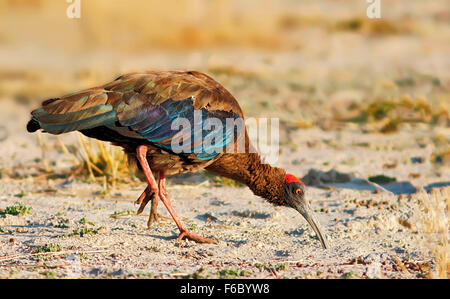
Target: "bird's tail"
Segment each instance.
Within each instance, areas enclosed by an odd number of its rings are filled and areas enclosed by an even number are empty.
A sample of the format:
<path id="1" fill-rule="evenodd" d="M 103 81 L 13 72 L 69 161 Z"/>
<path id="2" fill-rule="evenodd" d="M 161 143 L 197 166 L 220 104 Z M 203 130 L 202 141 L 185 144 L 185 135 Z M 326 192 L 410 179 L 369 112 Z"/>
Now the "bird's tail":
<path id="1" fill-rule="evenodd" d="M 118 120 L 113 109 L 112 105 L 105 103 L 108 98 L 107 94 L 100 91 L 93 90 L 73 94 L 65 97 L 55 99 L 51 99 L 43 102 L 41 107 L 31 112 L 32 118 L 27 125 L 27 132 L 34 132 L 42 128 L 46 132 L 53 134 L 59 134 L 79 130 L 77 131 L 94 128 L 100 126 L 105 126 L 113 124 Z"/>
<path id="2" fill-rule="evenodd" d="M 35 132 L 41 128 L 40 124 L 39 123 L 36 119 L 33 118 L 28 122 L 27 127 L 27 131 L 31 133 L 34 132 Z"/>

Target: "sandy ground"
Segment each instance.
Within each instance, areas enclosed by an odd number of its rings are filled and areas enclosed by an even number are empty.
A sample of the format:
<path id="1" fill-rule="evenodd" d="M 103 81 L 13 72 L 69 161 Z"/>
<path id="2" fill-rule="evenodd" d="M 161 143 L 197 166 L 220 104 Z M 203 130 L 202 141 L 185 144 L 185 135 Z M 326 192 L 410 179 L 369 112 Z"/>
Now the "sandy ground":
<path id="1" fill-rule="evenodd" d="M 30 107 L 3 100 L 9 108 L 6 116 L 3 111 L 3 132 L 1 165 L 4 170 L 0 182 L 0 207 L 3 211 L 19 202 L 31 209 L 27 215 L 0 215 L 0 277 L 18 278 L 67 277 L 149 277 L 174 278 L 184 277 L 309 278 L 411 278 L 426 277 L 430 270 L 435 268 L 435 262 L 427 244 L 431 237 L 420 230 L 420 205 L 418 201 L 424 194 L 395 194 L 371 191 L 369 185 L 341 184 L 339 188 L 308 187 L 307 196 L 332 246 L 324 251 L 306 222 L 295 210 L 275 207 L 254 196 L 248 188 L 213 186 L 202 173 L 169 180 L 169 189 L 175 208 L 194 232 L 218 240 L 218 245 L 202 244 L 176 240 L 178 230 L 161 204 L 159 211 L 164 217 L 150 229 L 146 228 L 148 210 L 141 216 L 132 215 L 137 208 L 133 203 L 144 187 L 143 183 L 124 184 L 108 194 L 102 194 L 102 185 L 59 177 L 49 179 L 39 174 L 41 152 L 35 135 L 29 135 L 23 130 Z M 324 132 L 318 129 L 298 130 L 291 135 L 296 147 L 283 147 L 281 157 L 277 164 L 302 177 L 311 169 L 336 169 L 362 179 L 379 173 L 394 177 L 399 182 L 407 182 L 419 189 L 433 183 L 450 181 L 449 168 L 437 168 L 430 160 L 430 148 L 421 144 L 420 134 L 429 135 L 431 129 L 449 133 L 447 129 L 422 127 L 418 126 L 389 135 L 362 134 L 350 127 L 343 130 Z M 68 163 L 66 155 L 56 151 L 47 161 L 58 170 Z M 330 146 L 325 140 L 333 139 L 340 146 Z M 396 167 L 388 169 L 383 164 L 398 163 Z M 56 142 L 47 135 L 45 141 Z"/>
<path id="2" fill-rule="evenodd" d="M 194 32 L 185 17 L 192 18 L 177 2 L 165 7 L 166 15 L 152 6 L 126 5 L 131 9 L 108 9 L 109 1 L 97 1 L 84 7 L 83 18 L 76 21 L 68 20 L 64 13 L 67 3 L 47 0 L 41 8 L 20 8 L 21 4 L 34 1 L 10 1 L 12 6 L 0 5 L 0 27 L 8 29 L 0 33 L 0 211 L 0 278 L 184 278 L 422 278 L 438 271 L 440 265 L 448 265 L 448 216 L 450 172 L 449 163 L 450 34 L 448 1 L 384 1 L 380 23 L 365 17 L 367 3 L 363 1 L 284 1 L 279 10 L 259 5 L 262 15 L 236 1 L 225 20 L 206 10 L 200 11 Z M 312 170 L 323 172 L 336 170 L 352 179 L 347 181 L 308 180 L 307 196 L 332 247 L 324 250 L 305 220 L 294 209 L 274 207 L 255 196 L 247 188 L 217 183 L 203 173 L 170 178 L 168 187 L 175 207 L 189 228 L 198 234 L 218 240 L 217 246 L 176 240 L 178 229 L 160 204 L 161 221 L 147 230 L 148 207 L 144 214 L 136 217 L 133 203 L 146 185 L 136 178 L 126 180 L 107 192 L 101 182 L 91 183 L 84 177 L 69 178 L 74 165 L 53 136 L 41 135 L 46 149 L 44 158 L 36 135 L 24 131 L 30 111 L 44 99 L 105 83 L 126 72 L 169 69 L 198 70 L 208 73 L 221 83 L 237 98 L 247 117 L 275 117 L 280 119 L 280 159 L 275 164 L 302 178 Z M 364 180 L 377 174 L 395 178 L 397 183 L 382 186 L 385 190 L 378 191 Z M 71 134 L 60 137 L 67 146 L 78 147 L 77 135 Z M 424 202 L 434 200 L 440 207 L 435 215 L 426 212 Z M 367 104 L 388 102 L 368 114 Z M 388 120 L 394 122 L 392 132 L 380 133 Z M 159 29 L 161 20 L 171 20 L 172 27 Z M 384 113 L 383 109 L 406 102 L 397 110 Z M 170 43 L 157 48 L 159 37 Z M 23 215 L 13 215 L 22 206 Z M 184 46 L 194 41 L 193 48 Z"/>

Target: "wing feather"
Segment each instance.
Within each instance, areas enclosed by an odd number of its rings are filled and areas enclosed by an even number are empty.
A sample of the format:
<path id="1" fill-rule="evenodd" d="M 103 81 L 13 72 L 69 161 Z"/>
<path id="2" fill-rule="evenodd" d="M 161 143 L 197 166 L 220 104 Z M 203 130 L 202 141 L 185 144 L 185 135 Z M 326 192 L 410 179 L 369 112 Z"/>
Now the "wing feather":
<path id="1" fill-rule="evenodd" d="M 228 129 L 220 131 L 206 129 L 195 125 L 196 121 L 205 121 L 210 118 L 217 118 L 225 124 L 225 118 L 233 118 L 242 117 L 242 112 L 237 102 L 225 88 L 205 74 L 194 72 L 147 72 L 126 74 L 107 84 L 64 96 L 60 98 L 45 101 L 41 107 L 32 112 L 33 118 L 47 132 L 57 134 L 78 130 L 94 129 L 98 127 L 105 127 L 116 132 L 122 136 L 147 141 L 163 148 L 170 149 L 173 138 L 182 135 L 184 140 L 189 140 L 196 136 L 201 136 L 201 141 L 213 138 L 216 142 L 206 148 L 201 144 L 188 143 L 191 153 L 196 153 L 197 158 L 201 160 L 209 160 L 218 155 L 214 150 L 220 149 L 232 141 L 233 132 Z M 180 117 L 187 119 L 191 125 L 191 130 L 172 130 L 171 126 L 173 121 Z M 194 110 L 202 111 L 200 120 L 194 119 Z"/>

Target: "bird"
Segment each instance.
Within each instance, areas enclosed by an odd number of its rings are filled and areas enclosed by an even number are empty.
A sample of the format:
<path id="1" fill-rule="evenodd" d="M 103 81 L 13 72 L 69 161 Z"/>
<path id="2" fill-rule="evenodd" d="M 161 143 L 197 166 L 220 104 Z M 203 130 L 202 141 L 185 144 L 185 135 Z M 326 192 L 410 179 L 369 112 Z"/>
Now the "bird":
<path id="1" fill-rule="evenodd" d="M 251 143 L 246 126 L 227 126 L 221 130 L 216 130 L 215 126 L 197 125 L 203 121 L 213 123 L 218 120 L 224 123 L 228 120 L 237 121 L 241 120 L 245 121 L 243 112 L 237 100 L 228 90 L 207 74 L 197 71 L 142 71 L 122 75 L 109 83 L 69 94 L 61 97 L 48 99 L 42 102 L 41 106 L 31 112 L 31 119 L 27 124 L 27 131 L 31 133 L 39 130 L 56 135 L 77 131 L 88 137 L 112 143 L 114 145 L 122 147 L 129 161 L 134 162 L 145 177 L 147 184 L 145 189 L 135 202 L 140 205 L 136 214 L 141 214 L 149 201 L 152 209 L 147 224 L 149 228 L 158 218 L 157 208 L 159 199 L 164 205 L 180 231 L 178 240 L 188 239 L 200 243 L 218 243 L 216 239 L 203 237 L 191 232 L 174 209 L 166 185 L 166 179 L 172 175 L 196 171 L 202 169 L 236 181 L 245 185 L 257 196 L 276 206 L 284 206 L 294 208 L 304 217 L 316 234 L 323 248 L 328 248 L 328 241 L 320 229 L 309 203 L 305 197 L 306 186 L 299 178 L 283 169 L 265 163 L 256 149 Z M 238 140 L 245 141 L 244 150 L 237 151 Z M 184 120 L 185 126 L 176 125 L 177 120 Z"/>

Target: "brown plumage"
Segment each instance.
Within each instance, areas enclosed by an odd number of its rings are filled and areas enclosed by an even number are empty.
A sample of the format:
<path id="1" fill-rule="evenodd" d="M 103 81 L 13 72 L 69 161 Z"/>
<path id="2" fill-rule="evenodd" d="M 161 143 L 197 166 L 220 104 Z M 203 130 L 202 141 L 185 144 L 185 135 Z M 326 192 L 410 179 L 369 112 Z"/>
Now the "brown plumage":
<path id="1" fill-rule="evenodd" d="M 271 203 L 278 205 L 284 205 L 283 186 L 286 173 L 284 169 L 273 167 L 271 165 L 261 163 L 261 157 L 256 153 L 250 153 L 226 153 L 209 166 L 206 167 L 207 170 L 221 175 L 239 182 L 246 185 L 252 190 L 254 194 L 264 198 Z"/>
<path id="2" fill-rule="evenodd" d="M 86 136 L 109 142 L 122 147 L 131 160 L 135 160 L 147 179 L 148 186 L 135 203 L 141 204 L 138 213 L 142 212 L 147 203 L 153 201 L 148 226 L 157 219 L 157 208 L 158 196 L 174 219 L 180 231 L 180 238 L 188 238 L 197 242 L 215 243 L 215 241 L 192 234 L 181 222 L 171 204 L 165 184 L 166 177 L 171 175 L 205 169 L 245 184 L 257 195 L 262 197 L 274 204 L 291 206 L 299 211 L 312 226 L 325 248 L 326 242 L 316 224 L 308 204 L 304 197 L 304 185 L 300 180 L 281 169 L 262 163 L 259 154 L 253 151 L 245 127 L 219 131 L 196 127 L 198 112 L 203 121 L 218 119 L 223 123 L 227 120 L 244 120 L 244 116 L 238 102 L 224 87 L 207 75 L 199 72 L 164 71 L 126 74 L 107 84 L 43 102 L 41 107 L 32 112 L 32 118 L 27 126 L 28 131 L 33 132 L 40 129 L 53 134 L 58 134 L 78 130 Z M 241 153 L 223 151 L 227 145 L 236 148 L 238 138 L 245 138 L 245 152 Z M 188 120 L 191 125 L 187 131 L 172 129 L 174 121 L 182 118 Z M 176 150 L 175 141 L 193 140 L 195 141 L 187 144 L 187 150 L 181 152 Z M 207 142 L 212 136 L 216 143 Z M 159 175 L 158 183 L 153 175 Z"/>

